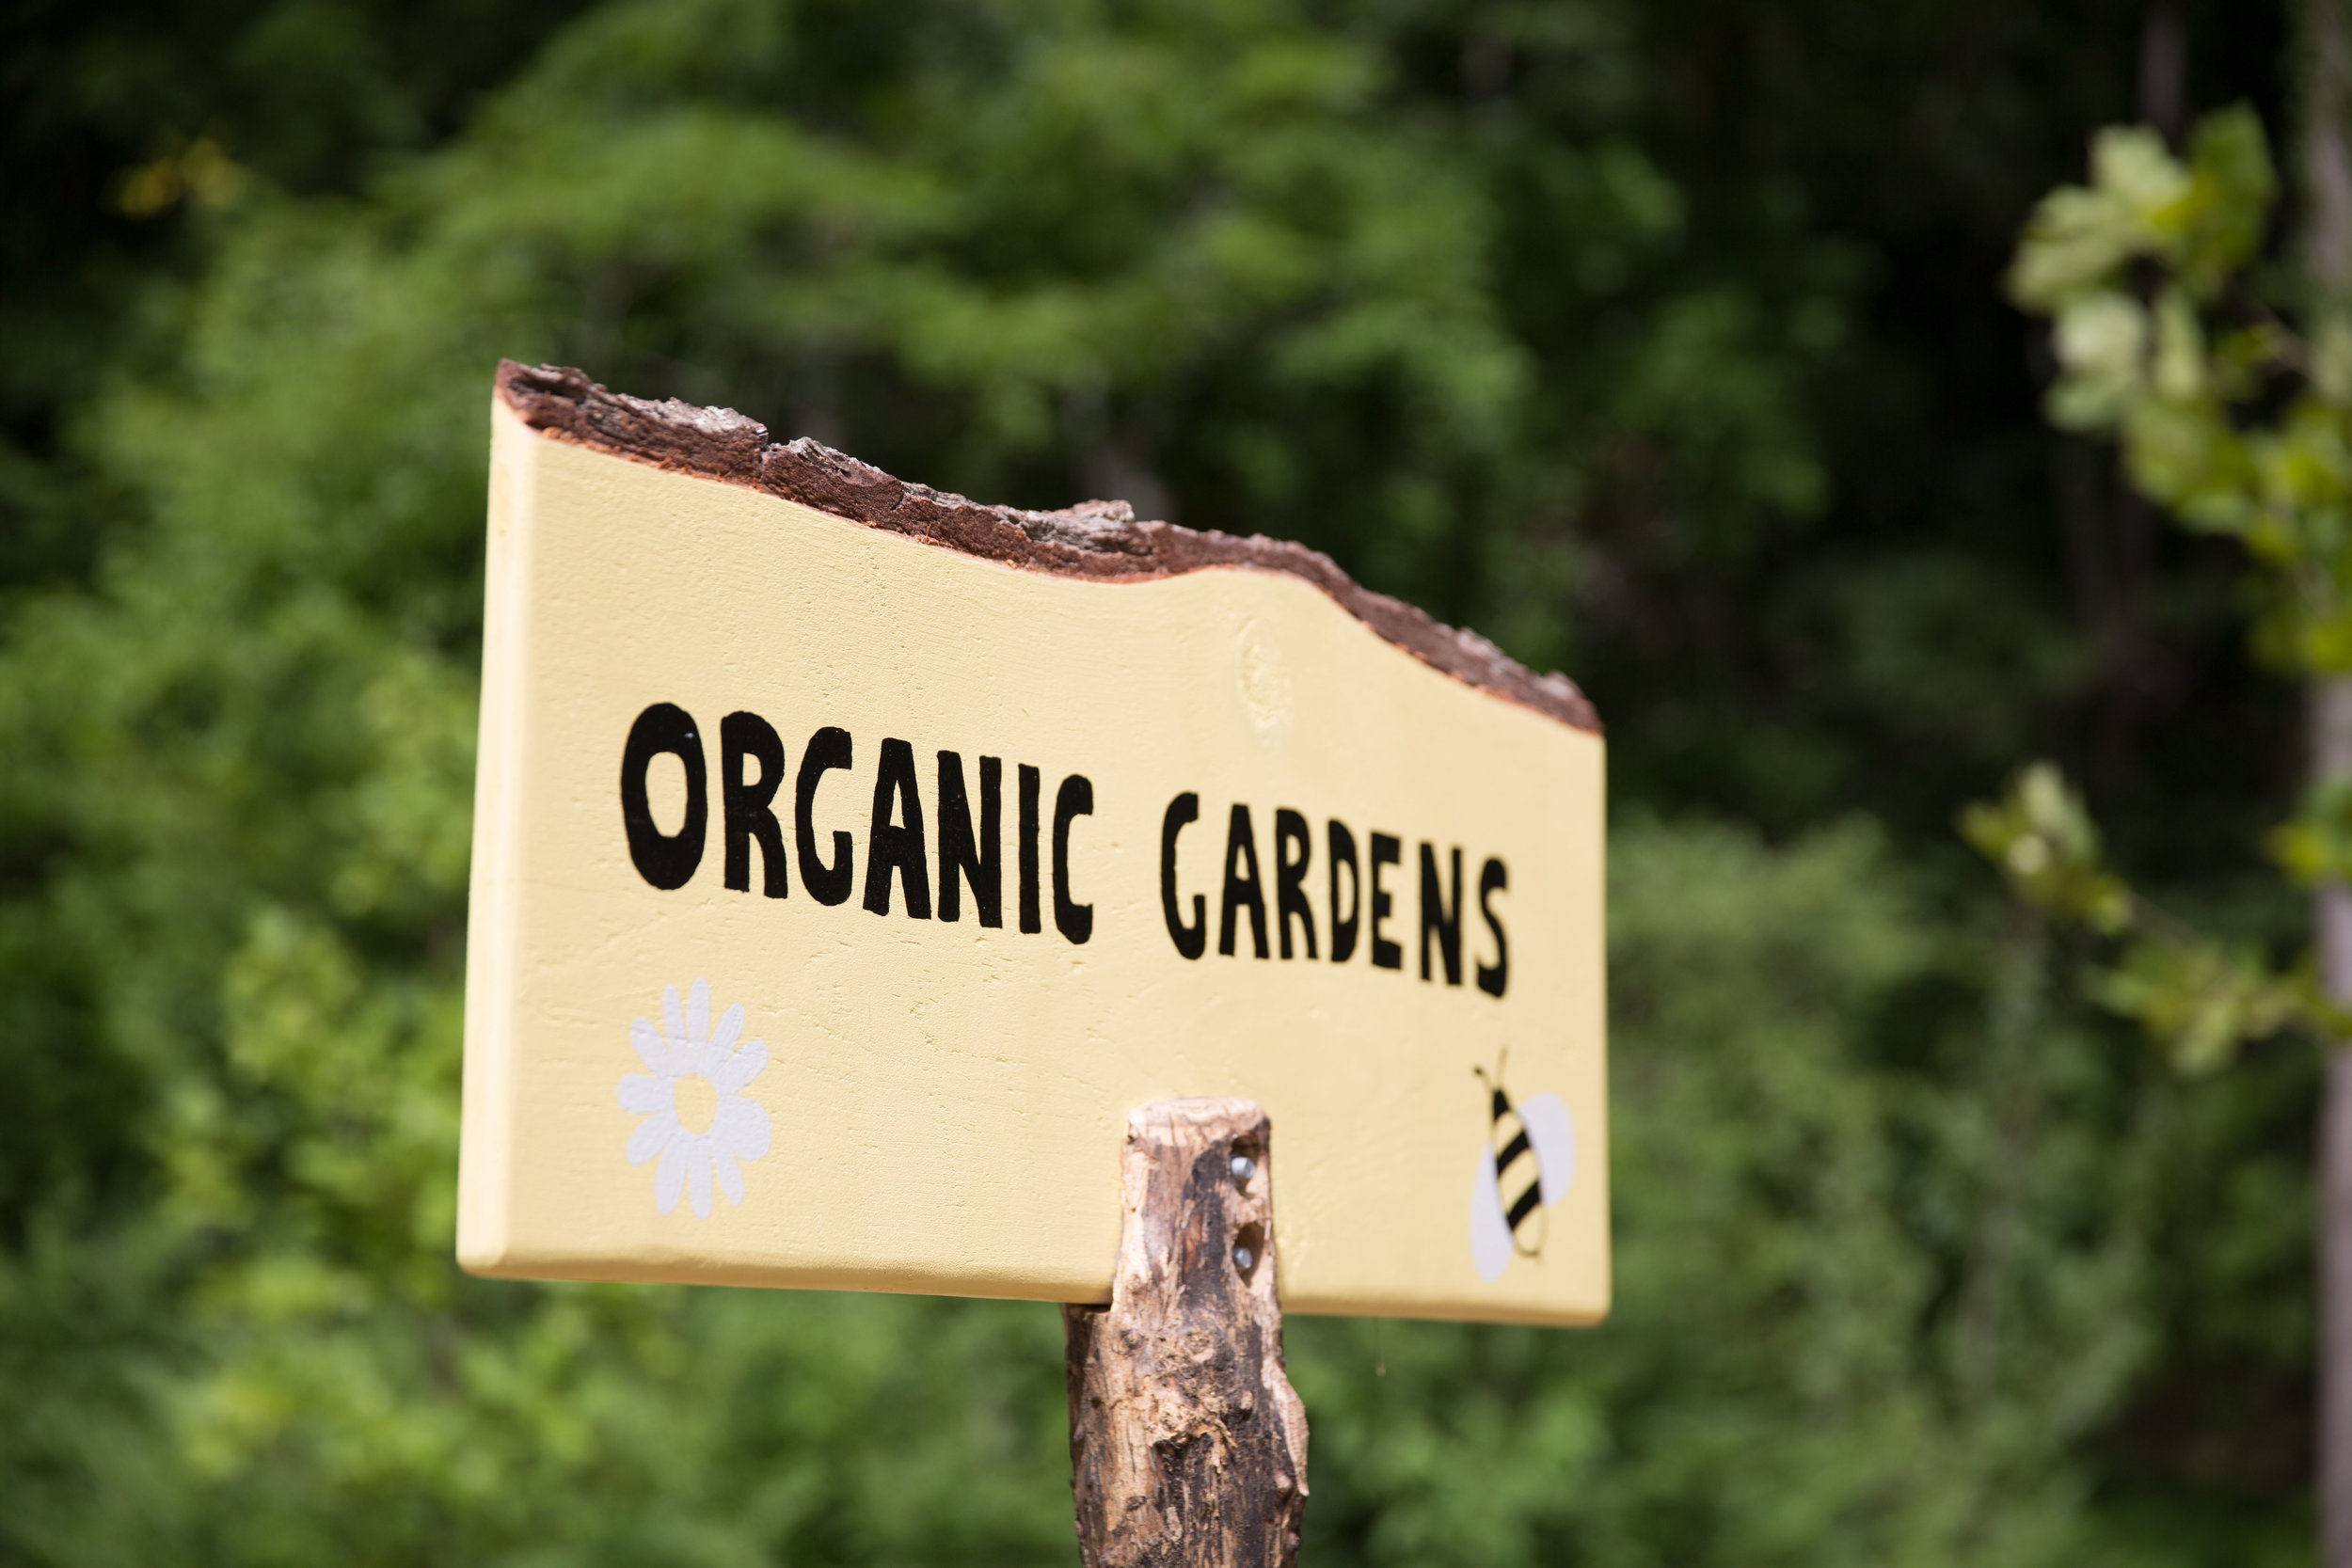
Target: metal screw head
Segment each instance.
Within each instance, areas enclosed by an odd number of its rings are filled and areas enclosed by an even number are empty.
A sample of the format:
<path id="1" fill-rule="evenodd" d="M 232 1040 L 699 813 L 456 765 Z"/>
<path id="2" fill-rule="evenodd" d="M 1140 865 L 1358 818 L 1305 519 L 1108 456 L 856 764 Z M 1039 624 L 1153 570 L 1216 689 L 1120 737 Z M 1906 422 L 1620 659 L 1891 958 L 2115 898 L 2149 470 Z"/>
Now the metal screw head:
<path id="1" fill-rule="evenodd" d="M 1247 1274 L 1253 1266 L 1254 1257 L 1250 1249 L 1245 1245 L 1236 1245 L 1233 1252 L 1233 1260 L 1238 1271 Z"/>
<path id="2" fill-rule="evenodd" d="M 1231 1161 L 1231 1174 L 1237 1184 L 1247 1184 L 1254 1175 L 1256 1167 L 1252 1159 L 1247 1155 L 1235 1154 Z"/>

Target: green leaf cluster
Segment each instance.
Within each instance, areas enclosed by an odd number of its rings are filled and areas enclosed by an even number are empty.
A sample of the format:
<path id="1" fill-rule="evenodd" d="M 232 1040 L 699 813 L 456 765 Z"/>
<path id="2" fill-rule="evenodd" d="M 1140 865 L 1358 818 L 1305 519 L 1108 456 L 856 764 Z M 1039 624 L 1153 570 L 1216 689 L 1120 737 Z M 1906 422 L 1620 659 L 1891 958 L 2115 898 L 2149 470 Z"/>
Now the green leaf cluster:
<path id="1" fill-rule="evenodd" d="M 2042 201 L 2025 233 L 2008 281 L 2018 305 L 2050 316 L 2060 373 L 2048 393 L 2048 417 L 2062 428 L 2116 434 L 2136 487 L 2192 529 L 2238 539 L 2259 569 L 2257 646 L 2276 666 L 2300 673 L 2339 673 L 2352 663 L 2352 378 L 2347 378 L 2342 302 L 2317 301 L 2312 341 L 2297 337 L 2270 309 L 2250 270 L 2270 226 L 2277 184 L 2260 121 L 2242 105 L 2201 121 L 2184 163 L 2147 129 L 2109 128 L 2093 144 L 2091 186 L 2058 188 Z"/>
<path id="2" fill-rule="evenodd" d="M 1961 816 L 1961 830 L 1965 840 L 2001 868 L 2022 898 L 2054 914 L 2112 936 L 2132 924 L 2136 914 L 2128 887 L 2104 865 L 2099 833 L 2081 799 L 2054 766 L 2039 762 L 2020 771 L 2009 794 L 1999 801 L 1973 803 Z"/>
<path id="3" fill-rule="evenodd" d="M 2201 1075 L 2228 1064 L 2243 1045 L 2295 1029 L 2323 1046 L 2344 1037 L 2352 1020 L 2322 992 L 2308 966 L 2281 973 L 2257 944 L 2225 942 L 2203 934 L 2144 899 L 2104 860 L 2097 828 L 2081 798 L 2054 765 L 2044 761 L 2021 768 L 2004 798 L 1969 805 L 1960 818 L 1962 836 L 1998 868 L 2020 902 L 2059 923 L 2117 940 L 2117 962 L 2087 975 L 2087 991 L 2099 1005 L 2139 1022 L 2185 1074 Z M 2308 830 L 2300 824 L 2280 831 L 2279 844 L 2315 863 L 2320 850 L 2304 847 Z"/>
<path id="4" fill-rule="evenodd" d="M 2059 373 L 2048 395 L 2048 417 L 2061 427 L 2117 435 L 2134 484 L 2188 527 L 2238 539 L 2254 569 L 2255 644 L 2277 666 L 2306 678 L 2341 675 L 2352 661 L 2352 386 L 2342 374 L 2343 301 L 2313 300 L 2314 342 L 2298 338 L 2266 308 L 2252 272 L 2270 223 L 2277 184 L 2260 121 L 2243 105 L 2201 120 L 2183 162 L 2146 128 L 2108 128 L 2092 144 L 2092 185 L 2062 187 L 2042 199 L 2023 237 L 2008 281 L 2018 305 L 2051 317 Z M 2352 1021 L 2322 994 L 2307 964 L 2280 973 L 2256 945 L 2220 943 L 2160 915 L 2100 863 L 2097 834 L 2079 800 L 2046 763 L 2024 769 L 2005 800 L 1969 808 L 1962 832 L 2002 869 L 2020 898 L 2050 915 L 2122 940 L 2120 963 L 2090 981 L 2098 1001 L 2144 1023 L 2185 1071 L 2204 1072 L 2231 1059 L 2241 1043 L 2295 1028 L 2324 1047 L 2344 1038 Z M 2352 794 L 2340 783 L 2309 790 L 2296 816 L 2269 835 L 2271 856 L 2303 885 L 2340 879 L 2352 863 Z"/>

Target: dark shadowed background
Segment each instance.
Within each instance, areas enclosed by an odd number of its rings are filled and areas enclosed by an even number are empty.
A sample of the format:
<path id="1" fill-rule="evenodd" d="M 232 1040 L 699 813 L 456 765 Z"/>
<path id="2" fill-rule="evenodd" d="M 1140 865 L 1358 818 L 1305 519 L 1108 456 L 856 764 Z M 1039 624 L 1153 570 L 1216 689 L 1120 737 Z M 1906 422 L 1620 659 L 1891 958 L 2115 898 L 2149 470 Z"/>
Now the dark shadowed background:
<path id="1" fill-rule="evenodd" d="M 1581 682 L 1610 727 L 1616 1313 L 1592 1333 L 1293 1319 L 1292 1368 L 1313 1424 L 1309 1564 L 2254 1564 L 2309 1560 L 2312 1053 L 2283 1043 L 2196 1083 L 2077 997 L 2078 946 L 2012 906 L 1952 822 L 2029 755 L 2064 761 L 2137 873 L 2172 907 L 2253 944 L 2293 941 L 2305 911 L 2258 856 L 2299 779 L 2295 694 L 2249 659 L 2235 555 L 2165 528 L 2098 445 L 2043 425 L 2044 329 L 2002 303 L 1999 277 L 2035 198 L 2080 172 L 2092 129 L 2245 102 L 2283 127 L 2287 24 L 2271 4 L 1867 0 L 1243 3 L 1233 0 L 690 0 L 23 4 L 0 31 L 0 1563 L 1073 1562 L 1057 1314 L 1041 1305 L 468 1281 L 450 1259 L 488 395 L 499 356 L 576 363 L 618 390 L 730 405 L 921 482 L 1025 506 L 1114 497 L 1184 524 L 1307 540 L 1359 577 Z"/>

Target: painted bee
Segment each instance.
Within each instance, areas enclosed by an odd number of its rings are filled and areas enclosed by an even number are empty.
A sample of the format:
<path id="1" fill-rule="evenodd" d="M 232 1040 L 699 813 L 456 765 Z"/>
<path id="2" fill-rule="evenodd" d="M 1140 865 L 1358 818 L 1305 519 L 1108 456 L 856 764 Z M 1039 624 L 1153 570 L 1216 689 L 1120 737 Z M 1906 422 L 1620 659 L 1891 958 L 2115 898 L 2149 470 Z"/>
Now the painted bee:
<path id="1" fill-rule="evenodd" d="M 1514 1252 L 1538 1258 L 1548 1233 L 1548 1209 L 1567 1192 L 1575 1173 L 1575 1135 L 1566 1107 L 1557 1095 L 1544 1094 L 1515 1104 L 1502 1084 L 1505 1051 L 1490 1079 L 1483 1068 L 1472 1069 L 1490 1095 L 1490 1127 L 1487 1144 L 1481 1153 L 1470 1200 L 1470 1233 L 1473 1261 L 1482 1278 L 1491 1283 L 1502 1276 Z"/>

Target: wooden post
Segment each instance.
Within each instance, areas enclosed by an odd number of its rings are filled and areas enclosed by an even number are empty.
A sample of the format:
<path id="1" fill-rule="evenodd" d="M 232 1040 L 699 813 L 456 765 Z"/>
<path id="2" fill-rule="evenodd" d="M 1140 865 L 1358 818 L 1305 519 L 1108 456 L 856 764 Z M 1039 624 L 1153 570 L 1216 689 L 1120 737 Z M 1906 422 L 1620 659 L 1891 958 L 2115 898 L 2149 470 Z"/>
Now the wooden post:
<path id="1" fill-rule="evenodd" d="M 1086 1568 L 1288 1568 L 1295 1560 L 1307 1492 L 1305 1412 L 1284 1373 L 1272 1239 L 1268 1118 L 1255 1103 L 1239 1098 L 1159 1101 L 1131 1111 L 1122 1156 L 1124 1226 L 1109 1306 L 1064 1307 L 1076 1529 Z"/>

